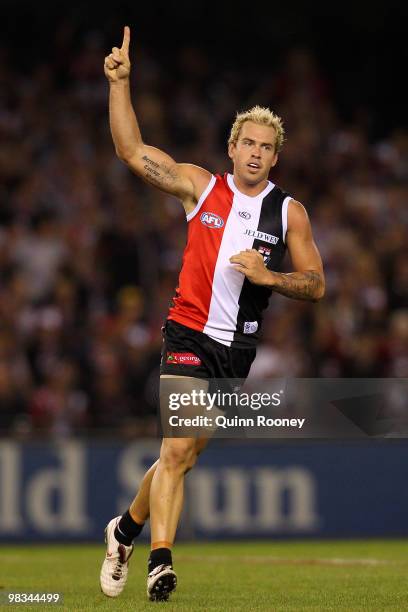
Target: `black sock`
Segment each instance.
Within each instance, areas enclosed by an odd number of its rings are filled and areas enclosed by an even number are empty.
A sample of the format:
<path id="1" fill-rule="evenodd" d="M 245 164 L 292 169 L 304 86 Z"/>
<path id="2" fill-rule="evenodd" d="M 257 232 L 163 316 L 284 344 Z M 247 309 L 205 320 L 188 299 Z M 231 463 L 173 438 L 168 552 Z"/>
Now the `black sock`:
<path id="1" fill-rule="evenodd" d="M 129 512 L 128 509 L 122 516 L 114 532 L 115 538 L 121 543 L 127 546 L 131 545 L 134 538 L 138 536 L 141 532 L 143 528 L 144 524 L 139 524 L 134 521 Z"/>
<path id="2" fill-rule="evenodd" d="M 156 567 L 163 564 L 172 566 L 172 554 L 170 549 L 166 548 L 158 548 L 151 551 L 150 556 L 148 562 L 148 574 Z"/>

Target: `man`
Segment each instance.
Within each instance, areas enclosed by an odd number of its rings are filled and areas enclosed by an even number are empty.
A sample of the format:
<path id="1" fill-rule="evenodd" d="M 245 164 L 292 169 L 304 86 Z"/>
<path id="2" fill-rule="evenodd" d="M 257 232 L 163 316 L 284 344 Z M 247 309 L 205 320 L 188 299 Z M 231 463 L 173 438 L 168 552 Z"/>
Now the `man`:
<path id="1" fill-rule="evenodd" d="M 246 379 L 255 354 L 262 314 L 272 291 L 297 299 L 317 301 L 324 295 L 324 278 L 321 259 L 313 239 L 307 214 L 303 206 L 268 180 L 269 171 L 276 164 L 283 139 L 282 121 L 268 109 L 257 107 L 237 115 L 228 144 L 228 153 L 233 163 L 233 175 L 215 176 L 206 170 L 191 164 L 177 163 L 167 154 L 144 143 L 131 102 L 129 84 L 130 65 L 129 56 L 130 30 L 125 26 L 122 47 L 114 49 L 105 59 L 105 73 L 110 85 L 110 126 L 117 155 L 135 173 L 149 183 L 181 200 L 188 220 L 188 239 L 176 294 L 165 325 L 161 372 L 161 387 L 175 376 L 184 390 L 208 387 L 208 380 L 212 378 Z M 160 457 L 144 476 L 138 492 L 128 511 L 110 521 L 106 529 L 107 554 L 101 570 L 101 588 L 106 595 L 114 597 L 120 594 L 126 582 L 129 558 L 133 549 L 132 542 L 149 516 L 151 524 L 151 551 L 148 567 L 147 593 L 151 600 L 165 600 L 176 586 L 176 575 L 173 569 L 171 551 L 182 506 L 184 475 L 194 464 L 207 442 L 206 437 L 163 437 Z M 287 274 L 275 272 L 288 248 L 295 272 Z"/>

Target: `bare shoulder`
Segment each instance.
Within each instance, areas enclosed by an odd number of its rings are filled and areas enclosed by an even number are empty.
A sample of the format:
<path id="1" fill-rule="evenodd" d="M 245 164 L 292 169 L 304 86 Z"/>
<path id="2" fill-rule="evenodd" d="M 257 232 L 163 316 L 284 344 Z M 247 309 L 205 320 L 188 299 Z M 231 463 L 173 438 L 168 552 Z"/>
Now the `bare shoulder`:
<path id="1" fill-rule="evenodd" d="M 306 209 L 302 203 L 293 199 L 290 199 L 288 207 L 288 231 L 304 231 L 310 227 L 310 222 L 308 214 Z"/>
<path id="2" fill-rule="evenodd" d="M 189 215 L 195 208 L 201 196 L 207 187 L 211 179 L 212 175 L 208 170 L 193 164 L 185 163 L 179 163 L 177 165 L 179 173 L 192 185 L 192 193 L 187 195 L 181 199 L 186 215 Z"/>
<path id="3" fill-rule="evenodd" d="M 308 218 L 308 214 L 306 209 L 304 205 L 300 202 L 296 200 L 292 199 L 290 199 L 288 209 L 288 215 L 291 215 L 295 220 L 298 219 L 303 219 Z"/>
<path id="4" fill-rule="evenodd" d="M 295 272 L 296 271 L 312 273 L 316 272 L 323 277 L 323 267 L 321 257 L 313 237 L 312 229 L 306 209 L 301 203 L 295 200 L 291 199 L 289 203 L 288 210 L 287 245 Z"/>
<path id="5" fill-rule="evenodd" d="M 211 172 L 199 166 L 193 164 L 187 163 L 179 163 L 178 165 L 179 171 L 182 175 L 186 176 L 192 183 L 194 187 L 194 195 L 197 202 L 203 192 L 206 188 L 212 176 Z"/>

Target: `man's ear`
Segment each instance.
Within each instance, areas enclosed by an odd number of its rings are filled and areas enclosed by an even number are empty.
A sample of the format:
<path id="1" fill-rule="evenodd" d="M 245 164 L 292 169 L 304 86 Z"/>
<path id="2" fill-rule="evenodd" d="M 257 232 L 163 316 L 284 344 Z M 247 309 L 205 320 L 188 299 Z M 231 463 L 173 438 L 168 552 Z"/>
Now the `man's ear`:
<path id="1" fill-rule="evenodd" d="M 278 153 L 275 153 L 273 161 L 271 165 L 271 167 L 274 167 L 276 164 L 278 160 Z"/>
<path id="2" fill-rule="evenodd" d="M 228 146 L 228 155 L 233 161 L 233 156 L 235 149 L 235 144 L 233 143 L 229 143 Z"/>

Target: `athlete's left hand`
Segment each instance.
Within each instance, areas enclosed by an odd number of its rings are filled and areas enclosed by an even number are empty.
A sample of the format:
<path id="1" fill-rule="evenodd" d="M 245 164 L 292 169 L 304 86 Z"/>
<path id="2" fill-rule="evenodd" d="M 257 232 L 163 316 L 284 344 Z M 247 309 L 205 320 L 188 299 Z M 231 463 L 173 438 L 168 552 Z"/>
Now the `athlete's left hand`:
<path id="1" fill-rule="evenodd" d="M 238 271 L 245 275 L 251 283 L 258 285 L 267 285 L 270 275 L 270 273 L 265 265 L 263 257 L 256 249 L 247 249 L 229 258 L 230 263 L 235 264 L 233 267 Z"/>

